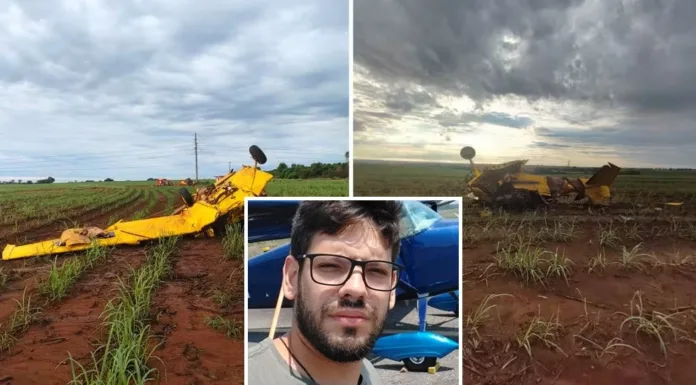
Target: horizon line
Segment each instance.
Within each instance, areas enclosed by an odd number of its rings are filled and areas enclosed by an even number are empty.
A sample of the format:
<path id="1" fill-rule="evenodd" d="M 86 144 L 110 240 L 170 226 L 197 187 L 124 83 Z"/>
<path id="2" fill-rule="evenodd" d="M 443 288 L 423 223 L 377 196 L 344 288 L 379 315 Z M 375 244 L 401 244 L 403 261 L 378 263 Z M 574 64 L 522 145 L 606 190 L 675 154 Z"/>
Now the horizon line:
<path id="1" fill-rule="evenodd" d="M 432 160 L 396 158 L 387 159 L 371 158 L 358 158 L 356 157 L 352 159 L 355 161 L 390 162 L 413 163 L 429 163 L 460 164 L 467 168 L 471 167 L 469 163 L 465 161 L 439 160 Z M 557 167 L 570 168 L 574 167 L 581 168 L 598 168 L 602 166 L 573 165 L 569 166 L 564 164 L 548 164 L 528 163 L 524 166 L 551 167 Z M 673 169 L 696 170 L 696 166 L 688 167 L 668 166 L 656 167 L 658 166 L 649 167 L 645 166 L 641 167 L 634 167 L 626 166 L 620 168 L 625 169 Z M 506 162 L 484 162 L 476 164 L 480 165 L 493 165 L 505 163 Z"/>

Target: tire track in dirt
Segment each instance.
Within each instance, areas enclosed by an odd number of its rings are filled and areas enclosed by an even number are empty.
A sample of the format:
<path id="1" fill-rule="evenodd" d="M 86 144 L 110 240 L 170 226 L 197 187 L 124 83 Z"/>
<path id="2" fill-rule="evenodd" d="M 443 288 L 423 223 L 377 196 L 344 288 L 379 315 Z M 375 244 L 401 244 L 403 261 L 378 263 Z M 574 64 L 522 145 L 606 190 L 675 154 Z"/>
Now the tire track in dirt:
<path id="1" fill-rule="evenodd" d="M 90 272 L 70 290 L 71 294 L 60 301 L 43 309 L 41 321 L 32 325 L 29 329 L 18 341 L 10 353 L 0 355 L 0 367 L 2 367 L 2 376 L 13 378 L 13 383 L 25 385 L 66 384 L 71 380 L 71 369 L 68 361 L 69 353 L 84 366 L 91 361 L 90 352 L 94 351 L 94 343 L 102 338 L 102 329 L 99 317 L 109 300 L 115 296 L 117 277 L 129 276 L 131 267 L 136 268 L 144 262 L 146 254 L 144 248 L 115 249 L 107 261 Z"/>
<path id="2" fill-rule="evenodd" d="M 222 315 L 225 319 L 244 321 L 243 300 L 243 276 L 242 263 L 238 261 L 231 261 L 224 258 L 220 240 L 216 238 L 200 238 L 183 242 L 175 262 L 174 276 L 170 281 L 162 284 L 153 298 L 153 332 L 163 337 L 162 346 L 153 353 L 165 363 L 165 367 L 157 360 L 152 360 L 152 366 L 156 368 L 163 380 L 166 374 L 166 384 L 171 385 L 204 384 L 222 383 L 227 384 L 244 384 L 244 338 L 230 339 L 220 331 L 216 331 L 205 323 L 206 316 Z M 239 300 L 225 311 L 220 310 L 210 296 L 215 289 L 220 289 L 228 293 L 233 292 Z"/>

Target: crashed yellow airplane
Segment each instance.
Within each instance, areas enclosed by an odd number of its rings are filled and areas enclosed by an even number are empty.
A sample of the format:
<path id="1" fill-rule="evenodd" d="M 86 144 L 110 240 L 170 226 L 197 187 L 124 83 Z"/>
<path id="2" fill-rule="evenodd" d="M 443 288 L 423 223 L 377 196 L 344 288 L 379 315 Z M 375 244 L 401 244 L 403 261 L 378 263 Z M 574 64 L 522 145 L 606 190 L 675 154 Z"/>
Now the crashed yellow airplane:
<path id="1" fill-rule="evenodd" d="M 133 245 L 163 237 L 204 233 L 210 237 L 223 230 L 226 223 L 239 219 L 244 215 L 244 197 L 264 196 L 266 185 L 273 178 L 272 174 L 260 170 L 256 164 L 266 164 L 266 156 L 258 146 L 252 145 L 249 150 L 255 162 L 254 166 L 245 166 L 218 179 L 215 183 L 197 191 L 194 197 L 185 187 L 179 191 L 185 204 L 178 208 L 172 215 L 125 222 L 120 221 L 104 229 L 93 227 L 67 229 L 56 239 L 23 245 L 7 245 L 2 252 L 2 259 L 7 260 L 80 251 L 88 249 L 95 243 L 100 246 Z"/>
<path id="2" fill-rule="evenodd" d="M 473 147 L 465 146 L 460 151 L 460 156 L 470 162 L 472 171 L 472 178 L 466 182 L 472 197 L 480 202 L 490 205 L 510 205 L 520 207 L 531 206 L 535 207 L 547 205 L 561 197 L 569 196 L 575 193 L 575 200 L 579 201 L 585 199 L 591 206 L 609 206 L 611 201 L 611 186 L 622 169 L 611 163 L 603 166 L 593 175 L 589 178 L 576 178 L 549 176 L 525 173 L 522 169 L 528 160 L 516 160 L 493 166 L 486 170 L 481 171 L 473 162 L 476 152 Z"/>

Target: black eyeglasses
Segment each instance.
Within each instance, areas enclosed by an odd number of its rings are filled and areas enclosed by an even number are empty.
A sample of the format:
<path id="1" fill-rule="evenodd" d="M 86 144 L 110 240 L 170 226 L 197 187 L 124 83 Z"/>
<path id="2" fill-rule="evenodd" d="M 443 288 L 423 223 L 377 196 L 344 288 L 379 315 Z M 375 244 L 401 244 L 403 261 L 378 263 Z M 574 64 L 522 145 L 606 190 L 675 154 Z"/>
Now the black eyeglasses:
<path id="1" fill-rule="evenodd" d="M 371 289 L 379 291 L 390 291 L 394 289 L 398 282 L 399 273 L 403 266 L 391 262 L 375 260 L 363 261 L 355 260 L 341 255 L 329 254 L 306 254 L 301 256 L 295 256 L 298 261 L 309 258 L 310 264 L 310 275 L 313 281 L 322 285 L 335 286 L 340 286 L 345 284 L 348 280 L 356 266 L 362 266 L 362 275 L 365 285 Z"/>

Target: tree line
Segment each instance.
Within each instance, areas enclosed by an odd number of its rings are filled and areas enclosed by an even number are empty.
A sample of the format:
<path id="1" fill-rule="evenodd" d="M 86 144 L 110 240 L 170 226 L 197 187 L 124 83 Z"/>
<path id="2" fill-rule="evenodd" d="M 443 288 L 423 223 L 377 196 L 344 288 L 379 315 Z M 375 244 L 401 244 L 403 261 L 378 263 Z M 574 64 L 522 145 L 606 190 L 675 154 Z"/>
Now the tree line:
<path id="1" fill-rule="evenodd" d="M 50 184 L 55 182 L 55 180 L 53 177 L 49 176 L 48 178 L 44 179 L 40 179 L 36 181 L 29 180 L 23 181 L 22 179 L 6 181 L 0 181 L 0 184 Z"/>
<path id="2" fill-rule="evenodd" d="M 348 178 L 349 172 L 347 162 L 331 163 L 327 163 L 315 162 L 308 166 L 294 163 L 288 166 L 285 162 L 281 162 L 276 169 L 269 171 L 276 179 L 300 179 L 323 178 Z"/>

